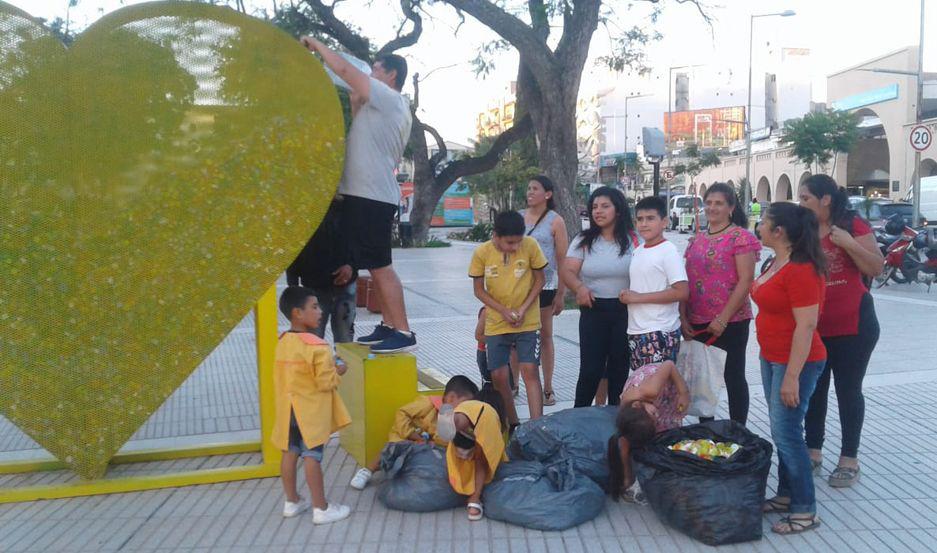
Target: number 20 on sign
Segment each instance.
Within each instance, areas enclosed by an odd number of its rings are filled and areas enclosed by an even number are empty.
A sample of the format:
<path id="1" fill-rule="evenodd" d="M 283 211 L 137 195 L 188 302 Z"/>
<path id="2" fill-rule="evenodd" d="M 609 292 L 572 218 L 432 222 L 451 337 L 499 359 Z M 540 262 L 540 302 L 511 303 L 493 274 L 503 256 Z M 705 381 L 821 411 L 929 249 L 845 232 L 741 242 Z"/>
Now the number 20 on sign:
<path id="1" fill-rule="evenodd" d="M 916 151 L 921 152 L 927 149 L 931 144 L 933 140 L 933 136 L 930 129 L 924 126 L 919 125 L 912 129 L 910 135 L 910 144 Z"/>

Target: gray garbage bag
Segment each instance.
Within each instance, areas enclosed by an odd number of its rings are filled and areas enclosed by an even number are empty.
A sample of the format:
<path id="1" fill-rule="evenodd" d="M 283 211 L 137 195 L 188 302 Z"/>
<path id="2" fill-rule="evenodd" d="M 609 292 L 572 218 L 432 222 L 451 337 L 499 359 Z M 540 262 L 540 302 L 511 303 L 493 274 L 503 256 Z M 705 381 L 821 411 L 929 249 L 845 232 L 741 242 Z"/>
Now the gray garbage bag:
<path id="1" fill-rule="evenodd" d="M 605 503 L 605 493 L 597 484 L 585 476 L 576 472 L 570 459 L 565 459 L 549 465 L 534 461 L 517 460 L 501 464 L 496 472 L 494 480 L 484 488 L 483 499 L 486 517 L 537 530 L 558 531 L 573 527 L 593 519 L 603 510 Z"/>
<path id="2" fill-rule="evenodd" d="M 386 476 L 378 491 L 378 498 L 385 507 L 392 509 L 411 512 L 431 512 L 456 508 L 465 505 L 465 498 L 457 494 L 449 484 L 445 455 L 445 451 L 430 444 L 418 444 L 410 442 L 389 443 L 381 453 L 380 467 Z"/>
<path id="3" fill-rule="evenodd" d="M 523 424 L 517 428 L 508 446 L 508 454 L 511 459 L 520 459 L 550 463 L 565 455 L 571 458 L 576 470 L 590 478 L 604 489 L 608 487 L 609 471 L 607 457 L 607 444 L 609 439 L 615 432 L 615 418 L 618 410 L 614 405 L 566 409 Z"/>
<path id="4" fill-rule="evenodd" d="M 650 504 L 660 519 L 693 538 L 712 546 L 762 539 L 762 509 L 771 462 L 773 445 L 734 421 L 720 420 L 670 430 L 659 434 L 651 444 L 634 452 L 634 463 L 638 480 Z M 705 460 L 686 452 L 669 450 L 669 446 L 685 439 L 708 439 L 718 442 L 734 442 L 742 447 L 728 459 Z"/>

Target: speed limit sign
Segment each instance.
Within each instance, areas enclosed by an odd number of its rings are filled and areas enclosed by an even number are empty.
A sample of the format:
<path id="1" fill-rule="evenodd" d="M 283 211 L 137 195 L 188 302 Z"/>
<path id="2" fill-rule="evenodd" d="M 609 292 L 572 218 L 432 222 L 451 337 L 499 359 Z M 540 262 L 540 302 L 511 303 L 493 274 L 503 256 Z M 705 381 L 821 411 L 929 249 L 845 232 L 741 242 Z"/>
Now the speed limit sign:
<path id="1" fill-rule="evenodd" d="M 922 152 L 930 146 L 933 140 L 933 135 L 929 128 L 922 125 L 912 128 L 910 135 L 910 144 L 917 152 Z"/>

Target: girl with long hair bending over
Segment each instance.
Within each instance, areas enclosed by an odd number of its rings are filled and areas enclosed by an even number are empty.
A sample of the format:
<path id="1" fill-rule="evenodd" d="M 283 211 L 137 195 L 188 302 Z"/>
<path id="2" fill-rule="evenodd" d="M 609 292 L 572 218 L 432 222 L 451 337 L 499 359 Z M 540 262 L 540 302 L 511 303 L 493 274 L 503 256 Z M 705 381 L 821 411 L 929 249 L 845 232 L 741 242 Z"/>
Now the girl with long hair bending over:
<path id="1" fill-rule="evenodd" d="M 819 526 L 811 465 L 803 432 L 804 418 L 811 398 L 826 361 L 826 351 L 817 331 L 817 321 L 823 304 L 826 285 L 827 262 L 820 245 L 817 220 L 812 211 L 791 203 L 776 203 L 771 205 L 758 227 L 763 244 L 777 252 L 774 262 L 753 284 L 752 297 L 758 307 L 756 333 L 760 349 L 762 381 L 769 410 L 771 434 L 778 453 L 778 483 L 776 496 L 766 501 L 763 509 L 765 513 L 786 513 L 784 517 L 772 526 L 773 532 L 781 534 L 801 533 Z"/>

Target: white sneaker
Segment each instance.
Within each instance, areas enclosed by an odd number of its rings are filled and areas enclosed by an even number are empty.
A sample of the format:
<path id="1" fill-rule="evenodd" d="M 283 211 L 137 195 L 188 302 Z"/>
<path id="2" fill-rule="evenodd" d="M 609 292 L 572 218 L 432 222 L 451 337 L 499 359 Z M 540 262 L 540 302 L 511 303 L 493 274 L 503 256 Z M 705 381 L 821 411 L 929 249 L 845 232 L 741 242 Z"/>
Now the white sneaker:
<path id="1" fill-rule="evenodd" d="M 311 507 L 310 502 L 305 499 L 300 498 L 298 502 L 293 502 L 287 501 L 284 503 L 283 516 L 287 518 L 292 518 L 306 511 Z"/>
<path id="2" fill-rule="evenodd" d="M 313 508 L 313 524 L 326 524 L 336 522 L 345 519 L 350 515 L 351 511 L 350 507 L 334 503 L 330 503 L 325 511 L 317 508 Z"/>
<path id="3" fill-rule="evenodd" d="M 354 476 L 350 482 L 351 487 L 357 490 L 363 490 L 367 485 L 372 477 L 373 472 L 366 468 L 362 468 L 356 472 Z"/>

